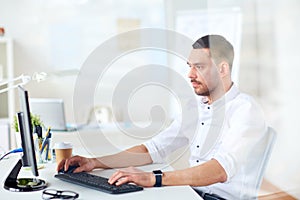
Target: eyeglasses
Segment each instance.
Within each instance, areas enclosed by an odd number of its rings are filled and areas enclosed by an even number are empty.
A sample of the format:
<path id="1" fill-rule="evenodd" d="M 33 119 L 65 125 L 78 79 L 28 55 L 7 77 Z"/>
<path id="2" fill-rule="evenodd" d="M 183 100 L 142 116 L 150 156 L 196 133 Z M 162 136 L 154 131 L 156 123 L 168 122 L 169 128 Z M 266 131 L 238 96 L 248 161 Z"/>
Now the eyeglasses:
<path id="1" fill-rule="evenodd" d="M 46 200 L 51 199 L 73 199 L 73 200 L 78 198 L 79 196 L 79 194 L 75 192 L 71 191 L 63 191 L 52 189 L 47 189 L 43 191 L 42 195 L 42 199 Z"/>

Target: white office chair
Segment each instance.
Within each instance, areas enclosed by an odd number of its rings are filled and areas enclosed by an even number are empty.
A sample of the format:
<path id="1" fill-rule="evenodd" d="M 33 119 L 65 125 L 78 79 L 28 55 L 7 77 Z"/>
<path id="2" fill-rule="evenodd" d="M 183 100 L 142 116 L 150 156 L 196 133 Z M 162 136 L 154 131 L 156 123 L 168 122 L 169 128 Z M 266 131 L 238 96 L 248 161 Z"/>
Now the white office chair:
<path id="1" fill-rule="evenodd" d="M 260 189 L 265 172 L 269 159 L 271 155 L 272 151 L 276 138 L 276 133 L 274 129 L 268 126 L 267 133 L 264 140 L 261 142 L 265 143 L 263 144 L 265 147 L 263 154 L 264 154 L 258 167 L 259 170 L 258 170 L 256 182 L 255 186 L 256 194 L 258 194 L 259 189 Z"/>

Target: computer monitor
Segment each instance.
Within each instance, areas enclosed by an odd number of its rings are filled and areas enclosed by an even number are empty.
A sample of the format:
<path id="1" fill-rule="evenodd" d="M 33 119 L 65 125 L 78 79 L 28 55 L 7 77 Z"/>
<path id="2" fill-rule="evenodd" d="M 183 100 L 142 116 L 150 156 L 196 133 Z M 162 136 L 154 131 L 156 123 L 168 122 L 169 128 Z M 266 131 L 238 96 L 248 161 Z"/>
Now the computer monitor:
<path id="1" fill-rule="evenodd" d="M 31 167 L 33 176 L 39 176 L 36 159 L 35 150 L 33 139 L 33 130 L 31 122 L 30 113 L 29 103 L 28 98 L 28 92 L 20 86 L 18 88 L 20 104 L 21 112 L 17 113 L 19 128 L 21 136 L 22 146 L 23 150 L 23 154 L 22 159 L 19 160 L 8 176 L 4 184 L 4 188 L 11 191 L 33 191 L 40 190 L 48 186 L 45 181 L 37 178 L 18 178 L 19 171 L 22 167 Z"/>

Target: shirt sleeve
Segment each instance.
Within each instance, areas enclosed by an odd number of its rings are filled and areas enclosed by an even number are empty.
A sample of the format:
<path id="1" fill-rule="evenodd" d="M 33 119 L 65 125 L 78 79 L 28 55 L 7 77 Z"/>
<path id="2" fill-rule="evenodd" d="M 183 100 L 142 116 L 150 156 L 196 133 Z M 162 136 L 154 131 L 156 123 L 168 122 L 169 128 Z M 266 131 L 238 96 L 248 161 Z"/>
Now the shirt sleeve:
<path id="1" fill-rule="evenodd" d="M 259 142 L 263 137 L 266 132 L 266 127 L 263 114 L 259 106 L 252 100 L 247 98 L 246 101 L 243 99 L 236 104 L 231 106 L 234 107 L 234 111 L 230 112 L 228 130 L 224 130 L 222 142 L 218 151 L 214 156 L 214 157 L 221 165 L 224 169 L 227 175 L 227 182 L 229 182 L 233 176 L 245 166 L 253 156 L 260 156 L 251 154 L 254 148 L 259 148 L 258 146 Z"/>
<path id="2" fill-rule="evenodd" d="M 183 134 L 179 132 L 181 124 L 180 123 L 181 121 L 179 117 L 172 122 L 170 126 L 160 133 L 144 143 L 152 159 L 153 163 L 160 163 L 164 162 L 165 158 L 174 151 L 179 148 L 187 144 L 188 144 L 188 138 Z"/>

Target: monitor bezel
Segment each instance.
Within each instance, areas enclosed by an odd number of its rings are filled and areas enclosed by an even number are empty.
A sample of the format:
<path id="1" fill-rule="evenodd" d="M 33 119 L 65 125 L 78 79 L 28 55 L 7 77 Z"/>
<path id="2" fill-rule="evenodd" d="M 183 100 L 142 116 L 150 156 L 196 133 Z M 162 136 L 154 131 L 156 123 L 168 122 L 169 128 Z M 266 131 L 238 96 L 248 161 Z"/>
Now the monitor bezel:
<path id="1" fill-rule="evenodd" d="M 39 176 L 39 174 L 36 159 L 35 148 L 33 138 L 33 128 L 31 123 L 30 112 L 29 102 L 28 91 L 23 88 L 24 87 L 18 86 L 19 91 L 19 95 L 20 107 L 21 111 L 23 114 L 23 122 L 19 123 L 20 128 L 20 132 L 22 140 L 22 147 L 24 152 L 22 158 L 23 166 L 30 166 L 33 174 L 35 176 Z M 20 126 L 21 124 L 23 127 Z"/>

